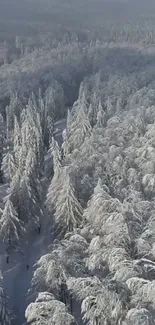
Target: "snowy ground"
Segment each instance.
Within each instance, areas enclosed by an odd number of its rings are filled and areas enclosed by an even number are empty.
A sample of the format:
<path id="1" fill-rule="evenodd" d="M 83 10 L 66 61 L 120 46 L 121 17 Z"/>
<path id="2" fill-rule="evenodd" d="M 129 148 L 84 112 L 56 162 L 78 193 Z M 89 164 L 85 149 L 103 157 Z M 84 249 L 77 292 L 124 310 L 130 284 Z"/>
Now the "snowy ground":
<path id="1" fill-rule="evenodd" d="M 47 212 L 45 207 L 44 212 L 44 217 L 43 217 L 41 233 L 39 234 L 34 231 L 26 238 L 24 238 L 24 242 L 21 246 L 22 254 L 19 253 L 15 254 L 9 262 L 9 264 L 6 263 L 6 258 L 4 245 L 0 244 L 0 260 L 1 268 L 4 278 L 4 288 L 9 299 L 9 305 L 10 309 L 14 310 L 16 318 L 11 325 L 20 325 L 24 324 L 25 320 L 25 310 L 28 304 L 32 301 L 34 301 L 34 297 L 28 295 L 28 291 L 32 277 L 33 273 L 33 266 L 43 254 L 47 252 L 47 247 L 53 242 L 53 237 L 47 225 L 48 221 L 48 217 Z M 61 120 L 56 123 L 55 128 L 55 136 L 56 140 L 60 143 L 62 142 L 62 132 L 66 125 L 66 120 Z M 7 193 L 8 184 L 0 185 L 0 207 L 3 208 L 3 199 Z M 48 186 L 48 180 L 47 183 L 44 183 L 46 191 Z M 29 265 L 29 269 L 27 271 L 27 265 Z"/>

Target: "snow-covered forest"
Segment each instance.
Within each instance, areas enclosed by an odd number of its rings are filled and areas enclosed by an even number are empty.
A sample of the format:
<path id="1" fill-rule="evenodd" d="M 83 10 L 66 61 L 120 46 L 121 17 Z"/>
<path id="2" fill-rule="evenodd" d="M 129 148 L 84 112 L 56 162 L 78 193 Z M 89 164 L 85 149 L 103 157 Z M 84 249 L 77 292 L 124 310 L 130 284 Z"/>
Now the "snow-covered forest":
<path id="1" fill-rule="evenodd" d="M 109 1 L 93 0 L 81 0 L 77 1 L 65 0 L 0 0 L 0 325 L 155 325 L 155 5 L 153 1 L 113 0 Z"/>

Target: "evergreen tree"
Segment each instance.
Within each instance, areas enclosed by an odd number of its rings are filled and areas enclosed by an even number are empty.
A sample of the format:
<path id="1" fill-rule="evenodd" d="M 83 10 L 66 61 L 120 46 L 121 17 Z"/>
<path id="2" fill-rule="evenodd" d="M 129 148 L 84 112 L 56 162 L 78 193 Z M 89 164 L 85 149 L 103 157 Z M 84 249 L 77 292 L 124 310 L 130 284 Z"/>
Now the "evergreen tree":
<path id="1" fill-rule="evenodd" d="M 55 207 L 54 220 L 57 225 L 64 228 L 63 229 L 64 231 L 68 230 L 71 231 L 80 225 L 82 218 L 83 209 L 78 201 L 75 196 L 75 193 L 67 168 L 64 168 L 62 174 L 63 172 L 62 179 L 62 187 L 59 191 L 59 194 L 55 203 Z"/>
<path id="2" fill-rule="evenodd" d="M 10 101 L 9 106 L 6 107 L 6 136 L 7 142 L 9 146 L 12 146 L 12 140 L 14 125 L 14 116 L 17 116 L 18 119 L 22 110 L 23 106 L 19 98 L 17 93 L 11 93 Z"/>
<path id="3" fill-rule="evenodd" d="M 47 123 L 49 138 L 49 144 L 51 141 L 53 140 L 51 140 L 53 136 L 54 126 L 54 122 L 52 118 L 53 117 L 48 116 L 47 119 Z"/>
<path id="4" fill-rule="evenodd" d="M 5 137 L 6 132 L 5 134 L 5 125 L 4 120 L 1 114 L 0 115 L 0 183 L 3 182 L 3 176 L 2 169 L 1 169 L 3 157 L 6 140 Z"/>
<path id="5" fill-rule="evenodd" d="M 45 97 L 45 103 L 46 111 L 50 117 L 51 117 L 53 122 L 55 121 L 56 117 L 56 107 L 55 96 L 55 92 L 53 88 L 54 87 L 50 87 L 46 90 Z"/>
<path id="6" fill-rule="evenodd" d="M 0 113 L 0 152 L 2 153 L 5 141 L 5 134 L 6 136 L 5 127 L 5 123 L 2 115 Z"/>
<path id="7" fill-rule="evenodd" d="M 69 109 L 68 108 L 67 117 L 66 128 L 63 132 L 62 134 L 63 138 L 62 148 L 63 152 L 63 155 L 66 156 L 67 156 L 67 155 L 69 152 L 69 141 L 68 143 L 70 133 L 71 131 L 71 113 Z"/>
<path id="8" fill-rule="evenodd" d="M 16 118 L 19 118 L 23 108 L 23 105 L 20 98 L 19 97 L 18 93 L 16 92 L 17 93 L 12 93 L 11 96 L 10 100 L 9 109 L 11 116 L 10 115 L 11 119 L 11 126 L 13 130 L 14 119 L 14 115 L 18 117 Z"/>
<path id="9" fill-rule="evenodd" d="M 79 107 L 79 103 L 78 105 L 71 120 L 69 129 L 66 131 L 68 132 L 67 134 L 68 152 L 71 152 L 75 150 L 75 149 L 79 149 L 85 140 L 85 139 L 91 135 L 92 130 L 86 111 L 84 102 L 81 102 Z"/>
<path id="10" fill-rule="evenodd" d="M 35 193 L 33 187 L 32 189 L 31 182 L 29 177 L 25 172 L 21 178 L 20 183 L 19 194 L 18 192 L 19 197 L 18 214 L 21 219 L 22 220 L 26 223 L 30 224 L 32 227 L 32 224 L 38 226 L 39 224 L 39 218 L 42 213 L 42 212 Z"/>
<path id="11" fill-rule="evenodd" d="M 16 212 L 19 208 L 19 195 L 20 185 L 21 175 L 19 167 L 16 172 L 16 173 L 12 179 L 10 183 L 10 185 L 8 189 L 8 195 L 16 210 Z"/>
<path id="12" fill-rule="evenodd" d="M 13 206 L 12 202 L 11 202 L 9 197 L 7 197 L 0 221 L 0 235 L 3 241 L 6 243 L 7 247 L 7 251 L 10 255 L 10 253 L 14 248 L 18 246 L 21 235 L 24 233 L 24 229 L 22 221 L 19 219 L 16 211 Z"/>
<path id="13" fill-rule="evenodd" d="M 103 128 L 105 125 L 105 113 L 102 107 L 101 102 L 99 102 L 98 111 L 96 120 L 97 120 L 96 126 L 100 128 Z"/>
<path id="14" fill-rule="evenodd" d="M 51 148 L 53 159 L 53 163 L 54 175 L 57 176 L 55 175 L 59 174 L 61 167 L 61 155 L 60 148 L 57 142 L 53 137 L 52 139 Z"/>
<path id="15" fill-rule="evenodd" d="M 15 161 L 15 159 L 12 153 L 8 151 L 4 157 L 3 156 L 2 166 L 1 168 L 3 172 L 5 179 L 10 182 L 15 175 L 16 173 L 17 167 Z"/>
<path id="16" fill-rule="evenodd" d="M 67 238 L 63 239 L 61 242 L 55 241 L 50 254 L 43 255 L 39 260 L 36 265 L 36 269 L 33 276 L 31 283 L 33 292 L 39 291 L 43 289 L 43 288 L 53 293 L 55 297 L 65 303 L 73 303 L 67 289 L 66 282 L 67 278 L 74 275 L 81 276 L 86 273 L 85 258 L 88 246 L 87 241 L 80 235 L 75 233 L 70 233 L 66 235 Z"/>
<path id="17" fill-rule="evenodd" d="M 11 133 L 12 130 L 12 127 L 14 112 L 13 113 L 9 106 L 7 106 L 6 109 L 6 138 L 7 144 L 10 148 L 11 144 L 11 139 L 12 133 L 11 135 L 12 131 Z"/>
<path id="18" fill-rule="evenodd" d="M 55 203 L 59 194 L 59 191 L 61 187 L 62 181 L 62 174 L 61 159 L 61 155 L 59 146 L 57 142 L 56 142 L 53 137 L 52 140 L 51 145 L 49 151 L 51 157 L 52 154 L 53 160 L 53 167 L 54 175 L 49 186 L 47 194 L 47 198 L 46 202 L 48 206 L 50 214 L 54 213 L 53 212 L 53 209 L 55 205 Z"/>
<path id="19" fill-rule="evenodd" d="M 111 117 L 114 111 L 114 107 L 112 101 L 110 97 L 109 96 L 106 102 L 106 106 L 107 114 L 109 118 Z"/>
<path id="20" fill-rule="evenodd" d="M 154 325 L 154 319 L 152 313 L 145 308 L 133 308 L 128 311 L 128 312 L 123 323 L 123 325 L 142 325 L 140 324 L 147 325 Z"/>
<path id="21" fill-rule="evenodd" d="M 40 167 L 38 163 L 38 160 L 33 150 L 30 148 L 28 152 L 27 159 L 26 157 L 25 169 L 25 173 L 29 179 L 30 183 L 30 184 L 35 195 L 39 203 L 40 201 L 41 203 L 41 185 L 40 178 L 41 174 L 40 171 Z"/>
<path id="22" fill-rule="evenodd" d="M 33 107 L 29 101 L 29 105 L 22 118 L 21 133 L 21 140 L 20 157 L 21 155 L 20 162 L 21 168 L 25 168 L 26 158 L 28 154 L 29 148 L 31 148 L 36 156 L 37 157 L 38 165 L 42 170 L 43 166 L 43 156 L 44 152 L 43 151 L 43 147 L 42 138 L 43 138 L 40 119 L 39 114 L 34 111 L 33 113 Z"/>
<path id="23" fill-rule="evenodd" d="M 31 323 L 32 325 L 36 325 L 40 324 L 45 325 L 51 324 L 60 325 L 64 324 L 67 325 L 75 325 L 77 324 L 73 316 L 69 313 L 65 304 L 55 299 L 55 298 L 51 293 L 47 292 L 40 292 L 37 297 L 35 302 L 30 304 L 27 308 L 25 314 L 25 316 L 27 320 L 27 324 Z"/>
<path id="24" fill-rule="evenodd" d="M 95 225 L 99 230 L 101 226 L 101 223 L 103 220 L 104 202 L 108 202 L 106 201 L 111 198 L 108 192 L 108 187 L 107 189 L 105 185 L 103 188 L 102 184 L 101 179 L 99 179 L 97 184 L 95 188 L 94 187 L 94 192 L 90 200 L 88 201 L 87 206 L 87 207 L 84 212 L 84 217 L 87 221 L 89 223 L 94 227 Z"/>
<path id="25" fill-rule="evenodd" d="M 21 144 L 21 133 L 19 124 L 16 116 L 14 114 L 14 126 L 13 141 L 13 149 L 15 157 L 16 163 L 19 167 L 19 155 Z"/>
<path id="26" fill-rule="evenodd" d="M 18 215 L 20 219 L 27 223 L 38 225 L 40 221 L 39 221 L 43 214 L 42 208 L 41 195 L 41 186 L 39 178 L 39 170 L 37 162 L 36 156 L 31 148 L 30 148 L 27 155 L 24 168 L 23 167 L 22 160 L 20 160 L 20 164 L 17 170 L 15 175 L 10 183 L 9 194 L 13 203 L 16 208 Z"/>
<path id="27" fill-rule="evenodd" d="M 83 318 L 84 322 L 87 322 L 92 325 L 103 324 L 115 325 L 120 324 L 124 313 L 123 308 L 124 304 L 127 306 L 129 303 L 129 291 L 126 285 L 119 285 L 119 283 L 111 282 L 107 280 L 103 281 L 99 280 L 96 276 L 93 277 L 77 278 L 71 278 L 67 281 L 68 287 L 71 291 L 76 296 L 78 300 L 82 301 L 81 308 L 81 313 L 83 314 Z"/>

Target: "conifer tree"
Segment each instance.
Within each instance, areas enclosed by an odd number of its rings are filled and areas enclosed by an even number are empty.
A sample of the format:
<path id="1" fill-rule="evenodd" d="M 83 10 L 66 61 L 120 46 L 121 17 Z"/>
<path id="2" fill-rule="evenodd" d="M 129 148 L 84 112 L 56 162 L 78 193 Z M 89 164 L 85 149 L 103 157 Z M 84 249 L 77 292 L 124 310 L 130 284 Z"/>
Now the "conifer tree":
<path id="1" fill-rule="evenodd" d="M 39 169 L 37 158 L 32 149 L 30 148 L 28 152 L 28 153 L 25 166 L 25 170 L 21 179 L 20 186 L 21 192 L 24 196 L 24 191 L 23 184 L 27 189 L 26 194 L 27 192 L 27 197 L 29 209 L 28 214 L 30 223 L 33 222 L 36 224 L 39 224 L 40 220 L 41 219 L 43 215 L 42 206 L 41 191 L 41 187 Z M 26 202 L 24 203 L 23 201 L 23 207 L 25 204 L 25 209 L 26 207 Z"/>
<path id="2" fill-rule="evenodd" d="M 77 107 L 73 117 L 71 121 L 70 126 L 68 137 L 68 141 L 69 147 L 68 151 L 71 152 L 75 150 L 75 149 L 79 149 L 85 140 L 85 138 L 90 136 L 92 131 L 92 130 L 88 117 L 87 113 L 85 111 L 85 107 L 83 102 L 79 104 L 81 105 Z"/>
<path id="3" fill-rule="evenodd" d="M 43 153 L 42 132 L 40 118 L 38 113 L 34 112 L 33 111 L 29 101 L 29 105 L 22 118 L 21 133 L 21 147 L 20 151 L 21 159 L 20 159 L 24 168 L 25 166 L 26 158 L 28 154 L 29 148 L 31 148 L 36 156 L 38 161 L 38 165 L 39 165 L 41 169 L 43 166 L 43 157 L 44 151 Z"/>
<path id="4" fill-rule="evenodd" d="M 11 112 L 10 108 L 8 105 L 6 108 L 6 137 L 7 145 L 10 146 L 11 138 L 12 123 L 13 117 L 14 112 Z"/>
<path id="5" fill-rule="evenodd" d="M 69 312 L 66 307 L 64 303 L 59 301 L 55 299 L 54 295 L 48 292 L 40 292 L 37 297 L 35 302 L 30 304 L 27 308 L 25 314 L 25 316 L 27 320 L 27 324 L 38 325 L 38 324 L 47 325 L 51 324 L 60 325 L 64 324 L 67 325 L 77 325 L 77 324 L 74 318 Z"/>
<path id="6" fill-rule="evenodd" d="M 13 149 L 15 157 L 16 163 L 19 167 L 19 153 L 21 145 L 21 133 L 19 124 L 16 116 L 14 114 L 14 126 L 13 141 Z"/>
<path id="7" fill-rule="evenodd" d="M 59 189 L 59 194 L 55 203 L 55 209 L 54 220 L 57 225 L 64 228 L 63 229 L 64 231 L 69 230 L 67 231 L 72 231 L 72 230 L 80 225 L 82 219 L 82 215 L 83 211 L 82 207 L 78 201 L 75 196 L 75 193 L 67 168 L 64 168 L 62 174 L 62 186 L 60 190 Z"/>
<path id="8" fill-rule="evenodd" d="M 78 278 L 69 278 L 67 282 L 69 290 L 82 302 L 81 307 L 81 312 L 83 315 L 83 321 L 93 325 L 102 324 L 116 325 L 120 323 L 122 319 L 123 313 L 123 308 L 124 304 L 127 306 L 129 298 L 129 291 L 126 285 L 122 285 L 122 286 L 118 283 L 106 280 L 100 280 L 97 276 L 92 277 Z"/>
<path id="9" fill-rule="evenodd" d="M 61 155 L 60 148 L 57 141 L 53 138 L 52 137 L 51 150 L 52 150 L 53 162 L 54 175 L 59 174 L 61 167 Z"/>
<path id="10" fill-rule="evenodd" d="M 97 117 L 96 121 L 97 120 L 96 126 L 100 128 L 103 128 L 105 125 L 105 113 L 102 107 L 101 102 L 99 102 L 98 110 Z"/>
<path id="11" fill-rule="evenodd" d="M 16 211 L 9 197 L 7 197 L 0 221 L 0 235 L 2 239 L 7 246 L 7 251 L 9 251 L 9 253 L 16 247 L 18 246 L 20 237 L 24 233 L 24 229 L 22 221 L 19 219 Z"/>
<path id="12" fill-rule="evenodd" d="M 5 127 L 5 123 L 3 118 L 1 114 L 0 115 L 0 182 L 3 182 L 3 176 L 2 169 L 1 169 L 3 157 L 5 144 L 6 144 L 5 133 L 6 135 Z"/>
<path id="13" fill-rule="evenodd" d="M 2 166 L 1 168 L 3 172 L 5 179 L 10 182 L 15 175 L 17 168 L 15 161 L 15 159 L 13 155 L 9 150 L 4 156 L 2 162 Z"/>
<path id="14" fill-rule="evenodd" d="M 40 213 L 41 213 L 39 204 L 38 199 L 34 190 L 31 185 L 30 177 L 24 171 L 24 173 L 21 178 L 20 182 L 20 186 L 18 196 L 19 194 L 19 199 L 18 212 L 20 217 L 23 221 L 32 225 L 33 224 L 37 226 L 38 226 L 39 222 Z"/>
<path id="15" fill-rule="evenodd" d="M 65 303 L 70 303 L 72 308 L 72 299 L 67 290 L 66 281 L 69 276 L 80 276 L 85 274 L 86 269 L 85 262 L 85 258 L 88 246 L 87 241 L 80 235 L 76 233 L 68 233 L 63 240 L 58 242 L 57 239 L 52 246 L 52 252 L 48 254 L 42 256 L 39 260 L 36 265 L 36 269 L 33 276 L 31 283 L 32 287 L 31 290 L 35 291 L 40 291 L 44 289 L 48 290 L 53 293 L 54 293 L 55 297 Z"/>
<path id="16" fill-rule="evenodd" d="M 63 135 L 63 139 L 62 148 L 64 157 L 67 156 L 68 152 L 69 154 L 69 137 L 71 130 L 71 113 L 69 109 L 68 108 L 67 117 L 66 128 L 63 132 L 62 137 Z"/>
<path id="17" fill-rule="evenodd" d="M 56 105 L 54 96 L 55 92 L 53 88 L 54 87 L 50 87 L 46 90 L 45 97 L 45 103 L 46 111 L 52 119 L 53 123 L 55 121 L 56 115 Z"/>
<path id="18" fill-rule="evenodd" d="M 3 116 L 0 114 L 0 150 L 4 149 L 3 148 L 5 137 L 5 124 Z"/>
<path id="19" fill-rule="evenodd" d="M 103 217 L 103 212 L 104 208 L 103 205 L 104 201 L 110 199 L 110 195 L 108 193 L 108 188 L 102 186 L 102 182 L 100 178 L 99 178 L 98 182 L 95 188 L 94 187 L 94 192 L 90 200 L 88 201 L 87 206 L 87 207 L 84 212 L 84 217 L 87 221 L 89 223 L 93 226 L 100 227 Z"/>
<path id="20" fill-rule="evenodd" d="M 16 172 L 16 173 L 12 179 L 10 183 L 10 185 L 8 189 L 8 196 L 11 201 L 17 212 L 18 214 L 19 204 L 19 192 L 20 188 L 21 172 L 19 168 L 18 168 Z"/>
<path id="21" fill-rule="evenodd" d="M 52 138 L 52 140 L 51 145 L 49 151 L 51 157 L 52 154 L 53 160 L 53 167 L 54 175 L 49 186 L 47 194 L 47 198 L 46 202 L 48 206 L 50 214 L 52 214 L 55 203 L 59 194 L 59 191 L 61 187 L 62 181 L 62 171 L 61 160 L 61 156 L 60 149 L 58 144 L 54 138 Z"/>
<path id="22" fill-rule="evenodd" d="M 111 117 L 114 111 L 114 109 L 111 98 L 109 97 L 108 97 L 106 102 L 106 106 L 107 114 L 109 118 Z"/>
<path id="23" fill-rule="evenodd" d="M 53 117 L 48 116 L 47 119 L 48 134 L 49 141 L 48 139 L 49 143 L 50 143 L 53 136 L 54 126 L 54 122 L 52 118 Z"/>

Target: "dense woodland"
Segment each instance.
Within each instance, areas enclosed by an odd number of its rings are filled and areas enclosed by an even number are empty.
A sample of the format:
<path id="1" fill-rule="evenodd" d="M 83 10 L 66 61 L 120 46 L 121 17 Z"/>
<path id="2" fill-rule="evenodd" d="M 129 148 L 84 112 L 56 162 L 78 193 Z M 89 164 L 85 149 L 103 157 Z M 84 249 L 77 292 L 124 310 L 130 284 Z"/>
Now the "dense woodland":
<path id="1" fill-rule="evenodd" d="M 121 1 L 81 0 L 77 1 L 65 0 L 0 0 L 0 194 L 4 190 L 0 199 L 0 243 L 1 247 L 0 304 L 0 325 L 155 325 L 155 3 L 151 1 Z M 14 295 L 9 296 L 8 284 L 6 280 L 6 272 L 14 272 L 14 267 L 21 263 L 27 250 L 26 245 L 32 238 L 32 244 L 41 237 L 45 245 L 36 257 L 34 265 L 25 265 L 27 275 L 31 267 L 32 276 L 25 277 L 25 281 L 29 281 L 29 290 L 25 293 L 16 291 L 18 297 L 25 305 L 23 315 Z M 56 122 L 64 118 L 67 124 L 56 138 Z"/>

